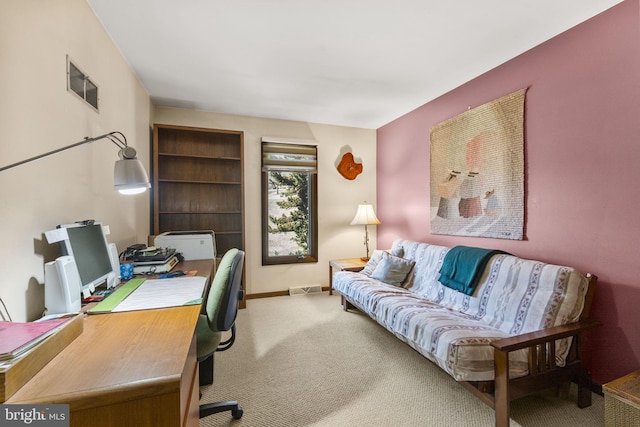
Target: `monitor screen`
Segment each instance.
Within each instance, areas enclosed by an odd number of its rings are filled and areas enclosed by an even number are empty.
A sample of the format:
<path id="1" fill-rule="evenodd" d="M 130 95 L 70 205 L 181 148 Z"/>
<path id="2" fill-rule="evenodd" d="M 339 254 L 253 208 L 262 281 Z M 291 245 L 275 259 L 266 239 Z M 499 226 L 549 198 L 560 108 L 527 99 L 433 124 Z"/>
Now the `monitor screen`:
<path id="1" fill-rule="evenodd" d="M 106 281 L 112 271 L 111 258 L 110 260 L 108 244 L 101 224 L 97 223 L 88 224 L 80 223 L 62 225 L 58 226 L 67 230 L 68 238 L 61 241 L 61 248 L 62 254 L 71 256 L 75 261 L 84 291 L 88 290 L 92 291 L 97 286 Z"/>

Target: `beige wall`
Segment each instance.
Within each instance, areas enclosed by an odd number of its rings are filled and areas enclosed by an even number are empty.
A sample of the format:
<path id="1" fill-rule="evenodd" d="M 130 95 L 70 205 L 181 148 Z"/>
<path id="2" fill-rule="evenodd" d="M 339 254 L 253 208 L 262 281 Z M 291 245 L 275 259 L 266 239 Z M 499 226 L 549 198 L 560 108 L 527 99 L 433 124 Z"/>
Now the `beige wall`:
<path id="1" fill-rule="evenodd" d="M 364 255 L 362 226 L 348 226 L 358 204 L 364 200 L 375 203 L 375 131 L 306 123 L 233 116 L 159 107 L 151 119 L 152 108 L 148 95 L 85 1 L 81 0 L 0 0 L 0 167 L 95 136 L 116 130 L 124 133 L 145 165 L 149 166 L 149 126 L 152 122 L 240 130 L 245 132 L 245 184 L 247 272 L 247 291 L 252 294 L 285 290 L 293 286 L 328 283 L 328 261 L 332 258 Z M 0 246 L 0 294 L 14 321 L 32 320 L 40 316 L 44 307 L 44 263 L 57 257 L 57 246 L 48 244 L 42 234 L 59 224 L 84 219 L 96 219 L 110 226 L 111 234 L 108 238 L 121 250 L 134 242 L 145 242 L 149 231 L 149 193 L 137 196 L 122 196 L 113 190 L 113 165 L 118 156 L 116 146 L 104 140 L 82 146 L 0 173 L 0 230 L 4 244 Z M 315 264 L 261 267 L 260 207 L 260 139 L 263 135 L 315 139 L 319 142 L 319 262 Z M 66 58 L 67 54 L 99 87 L 100 113 L 96 112 L 66 90 Z M 364 171 L 355 181 L 346 181 L 336 171 L 334 165 L 346 145 L 364 162 Z M 375 230 L 371 231 L 371 247 L 375 248 Z"/>
<path id="2" fill-rule="evenodd" d="M 0 9 L 0 167 L 80 141 L 86 136 L 96 136 L 115 130 L 123 132 L 131 145 L 138 148 L 140 158 L 148 168 L 150 107 L 149 97 L 84 0 L 1 0 Z M 46 243 L 43 233 L 59 224 L 91 218 L 109 225 L 112 233 L 108 238 L 121 248 L 136 241 L 145 241 L 149 223 L 149 193 L 137 196 L 123 196 L 113 190 L 113 169 L 118 149 L 106 139 L 75 148 L 10 170 L 0 172 L 0 231 L 3 243 L 0 247 L 0 294 L 14 321 L 31 320 L 39 316 L 43 309 L 43 279 L 44 263 L 56 255 L 57 246 Z M 100 112 L 96 112 L 66 90 L 66 54 L 98 84 Z"/>
<path id="3" fill-rule="evenodd" d="M 246 284 L 249 295 L 280 291 L 293 287 L 321 284 L 328 285 L 328 263 L 330 259 L 364 256 L 364 230 L 362 226 L 349 226 L 350 222 L 355 214 L 357 205 L 365 200 L 375 204 L 375 167 L 376 163 L 375 130 L 333 126 L 309 123 L 236 116 L 181 109 L 155 107 L 154 123 L 244 131 L 245 234 L 246 256 Z M 260 142 L 262 136 L 314 139 L 318 142 L 319 240 L 319 262 L 310 264 L 261 266 L 261 243 Z M 355 157 L 362 159 L 364 172 L 351 182 L 339 176 L 335 166 L 345 147 L 350 147 Z M 375 227 L 371 228 L 370 247 L 375 249 Z"/>

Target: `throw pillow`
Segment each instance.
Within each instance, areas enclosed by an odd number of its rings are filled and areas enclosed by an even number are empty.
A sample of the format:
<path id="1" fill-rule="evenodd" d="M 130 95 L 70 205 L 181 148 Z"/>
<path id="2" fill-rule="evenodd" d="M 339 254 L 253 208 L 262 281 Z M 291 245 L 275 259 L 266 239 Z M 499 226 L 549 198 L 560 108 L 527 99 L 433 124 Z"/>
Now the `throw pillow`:
<path id="1" fill-rule="evenodd" d="M 398 247 L 393 248 L 389 251 L 391 255 L 402 258 L 404 257 L 404 249 L 402 246 L 398 246 Z"/>
<path id="2" fill-rule="evenodd" d="M 381 259 L 383 250 L 374 250 L 369 260 L 361 272 L 361 273 L 366 275 L 370 277 L 373 272 Z"/>
<path id="3" fill-rule="evenodd" d="M 387 252 L 384 252 L 380 261 L 371 275 L 372 278 L 382 281 L 382 282 L 396 286 L 401 286 L 407 278 L 407 276 L 412 269 L 415 263 L 414 261 L 405 259 L 391 255 Z"/>

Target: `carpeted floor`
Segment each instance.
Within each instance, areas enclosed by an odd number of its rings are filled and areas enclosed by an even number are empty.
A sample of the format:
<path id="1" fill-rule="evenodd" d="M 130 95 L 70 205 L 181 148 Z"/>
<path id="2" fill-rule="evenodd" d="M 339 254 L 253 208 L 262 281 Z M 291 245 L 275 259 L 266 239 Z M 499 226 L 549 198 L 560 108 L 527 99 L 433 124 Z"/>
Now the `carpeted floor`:
<path id="1" fill-rule="evenodd" d="M 230 350 L 216 354 L 214 384 L 201 388 L 202 402 L 238 399 L 245 413 L 241 420 L 233 420 L 229 412 L 213 415 L 200 421 L 200 427 L 228 426 L 247 427 L 336 427 L 344 426 L 489 427 L 494 425 L 493 411 L 445 373 L 363 314 L 342 311 L 339 295 L 318 294 L 247 300 L 247 309 L 239 311 L 237 323 L 237 341 Z M 578 409 L 575 403 L 576 389 L 572 387 L 570 400 L 559 399 L 552 393 L 521 399 L 512 403 L 511 425 L 527 427 L 564 426 L 588 427 L 604 425 L 603 398 L 594 393 L 592 407 Z"/>

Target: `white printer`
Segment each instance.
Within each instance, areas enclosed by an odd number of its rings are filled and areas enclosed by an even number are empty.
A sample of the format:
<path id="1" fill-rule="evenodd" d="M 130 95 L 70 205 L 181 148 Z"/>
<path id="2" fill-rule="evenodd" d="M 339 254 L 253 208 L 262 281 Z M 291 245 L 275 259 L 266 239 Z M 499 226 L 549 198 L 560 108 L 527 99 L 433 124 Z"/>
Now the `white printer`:
<path id="1" fill-rule="evenodd" d="M 185 260 L 191 260 L 214 259 L 216 256 L 215 232 L 211 230 L 204 230 L 200 231 L 177 231 L 165 232 L 156 236 L 154 240 L 154 246 L 159 247 L 174 248 L 178 252 L 182 253 Z"/>

